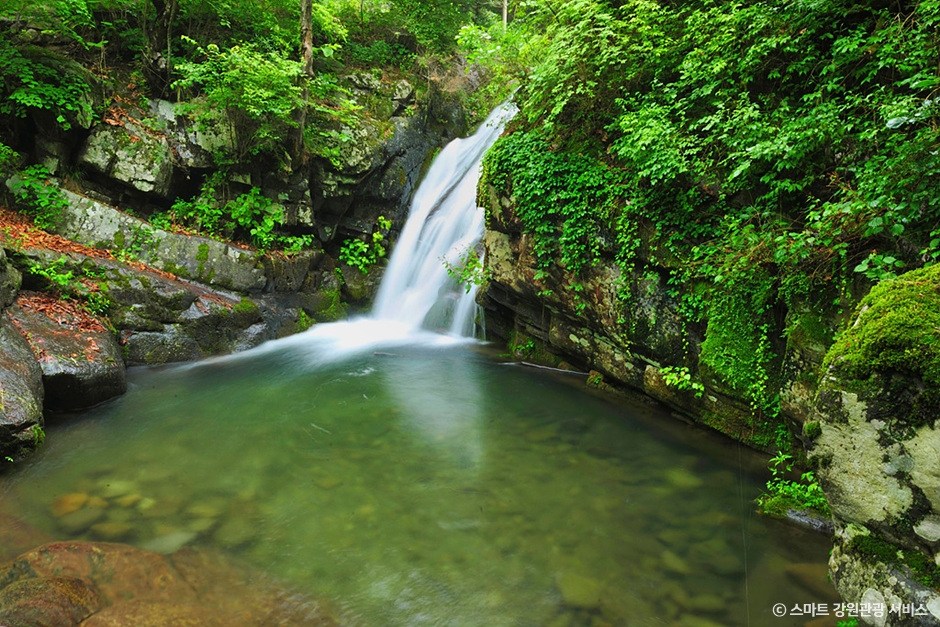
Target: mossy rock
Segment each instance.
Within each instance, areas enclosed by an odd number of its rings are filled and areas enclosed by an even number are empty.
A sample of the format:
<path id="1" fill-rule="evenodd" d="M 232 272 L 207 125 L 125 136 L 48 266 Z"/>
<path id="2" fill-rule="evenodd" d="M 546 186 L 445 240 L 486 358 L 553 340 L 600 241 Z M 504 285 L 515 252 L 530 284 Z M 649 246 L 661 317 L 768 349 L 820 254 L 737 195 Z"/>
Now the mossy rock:
<path id="1" fill-rule="evenodd" d="M 896 279 L 878 284 L 860 303 L 856 322 L 838 338 L 825 359 L 824 366 L 842 380 L 868 381 L 877 373 L 897 373 L 919 379 L 929 388 L 940 391 L 940 264 L 907 273 Z"/>

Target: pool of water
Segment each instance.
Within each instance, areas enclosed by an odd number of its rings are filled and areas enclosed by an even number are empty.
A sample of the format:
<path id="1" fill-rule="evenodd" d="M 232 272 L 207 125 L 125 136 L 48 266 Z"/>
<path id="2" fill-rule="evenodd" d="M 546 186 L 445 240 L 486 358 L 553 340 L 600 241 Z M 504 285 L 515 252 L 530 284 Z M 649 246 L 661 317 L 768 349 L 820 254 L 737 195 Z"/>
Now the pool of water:
<path id="1" fill-rule="evenodd" d="M 803 625 L 802 619 L 773 618 L 772 605 L 832 601 L 823 578 L 829 540 L 755 515 L 753 502 L 766 478 L 758 471 L 766 461 L 727 440 L 676 420 L 656 407 L 615 401 L 589 393 L 582 379 L 503 364 L 472 345 L 362 351 L 339 361 L 319 359 L 297 341 L 238 358 L 185 366 L 132 370 L 126 396 L 49 428 L 46 446 L 30 463 L 0 479 L 2 509 L 60 538 L 115 540 L 166 552 L 184 544 L 217 546 L 239 555 L 293 585 L 331 599 L 342 610 L 344 624 L 377 626 L 456 625 Z"/>

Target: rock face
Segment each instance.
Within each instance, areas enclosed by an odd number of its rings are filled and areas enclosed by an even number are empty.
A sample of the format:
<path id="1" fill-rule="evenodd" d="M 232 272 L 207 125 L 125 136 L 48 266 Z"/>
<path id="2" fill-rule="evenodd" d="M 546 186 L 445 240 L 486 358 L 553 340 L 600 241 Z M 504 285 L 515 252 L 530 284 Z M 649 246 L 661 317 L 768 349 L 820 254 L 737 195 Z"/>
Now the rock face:
<path id="1" fill-rule="evenodd" d="M 558 361 L 566 361 L 584 370 L 595 370 L 614 381 L 644 393 L 703 423 L 757 448 L 772 449 L 772 434 L 756 429 L 750 402 L 700 366 L 699 357 L 706 330 L 701 324 L 684 323 L 678 309 L 679 296 L 674 287 L 664 284 L 668 269 L 637 261 L 632 273 L 625 275 L 615 262 L 616 244 L 602 233 L 596 236 L 603 260 L 576 276 L 558 266 L 542 272 L 537 266 L 532 237 L 525 233 L 514 213 L 513 201 L 490 187 L 485 191 L 488 227 L 484 240 L 486 263 L 491 278 L 481 301 L 486 310 L 488 334 L 539 350 Z M 686 367 L 703 387 L 679 386 L 669 382 L 667 367 Z M 797 408 L 808 405 L 811 398 L 806 396 L 792 400 Z M 631 295 L 628 305 L 618 295 L 625 290 Z"/>
<path id="2" fill-rule="evenodd" d="M 151 227 L 148 223 L 91 199 L 66 191 L 62 191 L 70 204 L 62 211 L 57 227 L 57 232 L 68 239 L 92 247 L 112 249 L 118 251 L 129 251 L 151 265 L 184 278 L 189 278 L 210 285 L 247 292 L 258 291 L 265 287 L 266 281 L 259 253 L 207 238 L 175 234 Z"/>
<path id="3" fill-rule="evenodd" d="M 165 138 L 149 134 L 147 130 L 131 122 L 127 122 L 122 126 L 99 125 L 94 128 L 85 143 L 79 156 L 78 163 L 96 171 L 114 180 L 119 181 L 141 192 L 150 193 L 163 197 L 168 196 L 173 168 L 173 154 L 169 144 Z"/>
<path id="4" fill-rule="evenodd" d="M 924 603 L 931 616 L 921 618 L 894 614 L 881 625 L 935 624 L 940 617 L 940 456 L 940 267 L 932 266 L 877 285 L 861 304 L 853 325 L 841 335 L 826 357 L 826 374 L 819 390 L 812 419 L 820 425 L 810 453 L 820 464 L 818 475 L 832 509 L 837 528 L 836 545 L 830 564 L 834 584 L 846 601 L 884 600 L 888 603 Z"/>
<path id="5" fill-rule="evenodd" d="M 41 441 L 43 418 L 43 397 L 42 372 L 26 341 L 6 315 L 0 312 L 0 458 L 22 459 L 36 448 Z"/>
<path id="6" fill-rule="evenodd" d="M 26 339 L 42 370 L 42 382 L 45 393 L 45 407 L 54 410 L 70 410 L 87 408 L 125 392 L 127 386 L 125 369 L 120 349 L 114 337 L 101 323 L 87 315 L 74 315 L 72 311 L 60 306 L 59 299 L 25 292 L 20 294 L 15 304 L 6 311 L 9 318 Z"/>
<path id="7" fill-rule="evenodd" d="M 12 303 L 21 284 L 22 277 L 20 272 L 7 261 L 4 249 L 0 247 L 0 309 L 7 306 Z"/>

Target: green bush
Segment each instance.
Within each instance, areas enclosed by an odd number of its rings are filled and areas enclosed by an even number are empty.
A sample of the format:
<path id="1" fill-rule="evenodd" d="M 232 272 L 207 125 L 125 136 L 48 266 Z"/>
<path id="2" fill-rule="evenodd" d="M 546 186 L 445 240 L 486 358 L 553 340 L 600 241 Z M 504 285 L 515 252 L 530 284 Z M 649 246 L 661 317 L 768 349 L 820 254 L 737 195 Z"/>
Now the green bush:
<path id="1" fill-rule="evenodd" d="M 54 227 L 62 210 L 69 204 L 57 185 L 52 181 L 50 172 L 42 165 L 34 165 L 26 168 L 16 174 L 12 181 L 11 189 L 15 198 L 33 218 L 35 225 L 43 229 L 50 230 Z"/>

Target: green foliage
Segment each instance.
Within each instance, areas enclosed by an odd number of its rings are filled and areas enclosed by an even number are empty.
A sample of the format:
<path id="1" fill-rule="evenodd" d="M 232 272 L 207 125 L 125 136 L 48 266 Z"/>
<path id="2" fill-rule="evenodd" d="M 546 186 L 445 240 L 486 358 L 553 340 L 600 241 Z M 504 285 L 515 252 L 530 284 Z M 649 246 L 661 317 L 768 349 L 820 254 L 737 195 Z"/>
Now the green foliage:
<path id="1" fill-rule="evenodd" d="M 687 367 L 679 367 L 667 366 L 662 368 L 660 372 L 666 385 L 682 391 L 689 390 L 693 392 L 697 398 L 701 398 L 704 393 L 704 385 L 700 382 L 693 380 L 691 373 Z"/>
<path id="2" fill-rule="evenodd" d="M 51 263 L 46 265 L 36 262 L 28 262 L 28 270 L 32 275 L 44 278 L 53 288 L 66 293 L 71 289 L 72 283 L 75 278 L 73 271 L 66 268 L 68 260 L 65 256 L 61 256 L 56 260 Z"/>
<path id="3" fill-rule="evenodd" d="M 468 294 L 474 286 L 481 287 L 486 285 L 492 277 L 492 271 L 484 266 L 481 254 L 477 250 L 470 248 L 462 255 L 458 264 L 451 263 L 446 259 L 441 259 L 444 265 L 448 275 L 453 279 L 463 284 Z"/>
<path id="4" fill-rule="evenodd" d="M 209 44 L 204 48 L 189 38 L 184 38 L 196 47 L 196 55 L 202 60 L 178 62 L 176 68 L 182 77 L 173 84 L 176 88 L 198 90 L 204 97 L 204 103 L 183 107 L 185 112 L 194 114 L 198 124 L 208 126 L 218 122 L 217 112 L 222 112 L 222 119 L 227 126 L 229 135 L 234 139 L 234 154 L 230 157 L 236 161 L 262 153 L 278 154 L 279 147 L 287 140 L 290 128 L 297 125 L 291 114 L 301 106 L 301 89 L 302 69 L 299 62 L 289 60 L 273 52 L 264 52 L 250 44 L 236 45 L 224 50 L 214 44 Z"/>
<path id="5" fill-rule="evenodd" d="M 300 333 L 307 330 L 317 322 L 312 318 L 302 309 L 300 309 L 295 323 L 294 332 L 296 333 Z"/>
<path id="6" fill-rule="evenodd" d="M 785 515 L 788 509 L 812 510 L 826 517 L 831 515 L 828 503 L 823 492 L 812 471 L 808 471 L 802 474 L 799 481 L 790 480 L 785 477 L 793 468 L 792 455 L 777 452 L 779 454 L 770 460 L 772 477 L 766 484 L 767 492 L 757 499 L 762 512 L 772 515 Z"/>
<path id="7" fill-rule="evenodd" d="M 0 109 L 0 114 L 24 118 L 30 110 L 43 110 L 51 112 L 60 126 L 66 130 L 71 127 L 68 116 L 90 119 L 92 113 L 88 96 L 89 86 L 76 72 L 64 70 L 63 61 L 39 49 L 31 47 L 17 48 L 5 36 L 0 41 Z"/>
<path id="8" fill-rule="evenodd" d="M 0 142 L 0 178 L 4 178 L 14 171 L 20 159 L 20 155 L 10 147 L 1 141 Z"/>
<path id="9" fill-rule="evenodd" d="M 386 250 L 382 243 L 384 238 L 391 226 L 391 221 L 383 216 L 379 216 L 371 237 L 371 243 L 358 239 L 351 238 L 345 240 L 338 254 L 339 260 L 352 267 L 359 269 L 363 274 L 367 274 L 371 267 L 386 256 Z"/>
<path id="10" fill-rule="evenodd" d="M 933 589 L 940 589 L 940 570 L 931 558 L 916 550 L 899 548 L 873 533 L 856 535 L 850 540 L 848 548 L 858 554 L 865 559 L 881 563 L 908 567 L 918 582 Z"/>
<path id="11" fill-rule="evenodd" d="M 54 227 L 61 212 L 68 204 L 67 200 L 58 187 L 51 179 L 51 175 L 44 165 L 32 165 L 17 173 L 11 182 L 11 189 L 15 198 L 33 218 L 37 227 L 48 230 Z"/>

